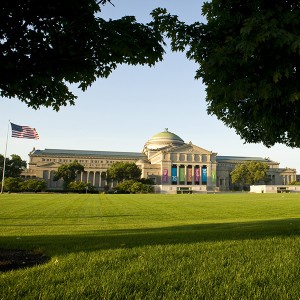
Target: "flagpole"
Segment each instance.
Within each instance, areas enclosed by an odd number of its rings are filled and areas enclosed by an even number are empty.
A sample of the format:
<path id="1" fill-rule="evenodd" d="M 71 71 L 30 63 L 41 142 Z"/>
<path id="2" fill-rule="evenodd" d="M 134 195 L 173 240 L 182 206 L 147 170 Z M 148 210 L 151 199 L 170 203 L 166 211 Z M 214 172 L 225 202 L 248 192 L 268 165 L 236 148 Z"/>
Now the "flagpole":
<path id="1" fill-rule="evenodd" d="M 6 142 L 5 151 L 4 159 L 3 168 L 2 180 L 1 189 L 1 194 L 3 194 L 4 183 L 5 175 L 6 159 L 7 150 L 8 140 L 8 136 L 9 130 L 10 120 L 9 120 L 7 132 Z"/>

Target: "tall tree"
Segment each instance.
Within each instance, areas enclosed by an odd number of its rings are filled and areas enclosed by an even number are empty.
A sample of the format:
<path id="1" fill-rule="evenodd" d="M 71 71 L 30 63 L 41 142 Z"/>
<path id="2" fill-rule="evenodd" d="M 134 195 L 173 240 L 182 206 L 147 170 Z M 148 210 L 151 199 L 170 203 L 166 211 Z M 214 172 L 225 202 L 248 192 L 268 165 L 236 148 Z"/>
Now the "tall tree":
<path id="1" fill-rule="evenodd" d="M 231 173 L 230 176 L 231 174 L 232 183 L 238 183 L 242 186 L 246 185 L 252 185 L 261 181 L 267 182 L 268 178 L 267 173 L 268 168 L 269 168 L 267 164 L 263 162 L 249 161 L 251 162 L 242 163 L 237 165 Z"/>
<path id="2" fill-rule="evenodd" d="M 20 156 L 12 153 L 11 158 L 6 158 L 5 167 L 5 178 L 11 177 L 16 178 L 20 177 L 21 174 L 24 169 L 26 169 L 27 164 L 26 161 L 22 160 Z M 3 171 L 4 161 L 4 156 L 0 154 L 0 180 L 2 180 Z"/>
<path id="3" fill-rule="evenodd" d="M 99 77 L 107 77 L 121 63 L 135 65 L 139 64 L 152 66 L 161 59 L 164 52 L 161 34 L 150 25 L 138 23 L 134 16 L 126 16 L 117 20 L 105 20 L 99 16 L 102 6 L 111 2 L 107 0 L 71 0 L 49 1 L 27 0 L 25 1 L 2 1 L 0 9 L 0 96 L 11 98 L 16 97 L 34 109 L 44 106 L 59 110 L 60 106 L 72 105 L 77 97 L 69 90 L 68 84 L 77 84 L 80 89 L 85 90 Z"/>
<path id="4" fill-rule="evenodd" d="M 64 164 L 60 166 L 56 172 L 54 172 L 54 176 L 52 180 L 57 181 L 62 178 L 64 183 L 63 182 L 64 189 L 67 189 L 68 185 L 75 180 L 78 172 L 82 172 L 84 171 L 84 167 L 76 160 L 69 164 Z"/>
<path id="5" fill-rule="evenodd" d="M 237 183 L 242 187 L 247 184 L 249 172 L 247 168 L 246 164 L 237 164 L 234 169 L 230 174 L 232 183 L 234 184 Z"/>
<path id="6" fill-rule="evenodd" d="M 215 115 L 228 126 L 234 129 L 246 142 L 257 143 L 261 142 L 268 147 L 280 142 L 293 147 L 300 147 L 300 2 L 293 0 L 276 0 L 272 1 L 264 0 L 247 1 L 243 0 L 212 0 L 204 3 L 202 11 L 207 20 L 206 24 L 197 22 L 188 26 L 179 20 L 177 16 L 172 16 L 163 9 L 158 9 L 153 12 L 154 22 L 171 39 L 172 49 L 176 51 L 186 51 L 187 58 L 199 64 L 199 68 L 196 73 L 196 78 L 201 79 L 206 86 L 207 96 L 208 112 Z"/>
<path id="7" fill-rule="evenodd" d="M 119 182 L 132 179 L 136 180 L 140 179 L 141 175 L 141 170 L 135 163 L 123 162 L 116 162 L 111 165 L 111 166 L 107 171 L 108 177 Z"/>

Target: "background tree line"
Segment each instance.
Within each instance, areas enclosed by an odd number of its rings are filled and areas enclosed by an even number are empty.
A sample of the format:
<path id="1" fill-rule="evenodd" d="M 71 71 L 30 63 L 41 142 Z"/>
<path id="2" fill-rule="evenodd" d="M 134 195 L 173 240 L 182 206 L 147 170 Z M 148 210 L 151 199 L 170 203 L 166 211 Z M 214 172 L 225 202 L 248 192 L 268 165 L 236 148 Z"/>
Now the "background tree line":
<path id="1" fill-rule="evenodd" d="M 6 158 L 5 161 L 4 183 L 3 190 L 10 192 L 33 192 L 42 191 L 46 190 L 47 185 L 45 180 L 37 179 L 26 179 L 21 178 L 21 173 L 26 169 L 27 165 L 26 161 L 22 160 L 20 156 L 12 153 L 11 158 Z M 4 160 L 4 156 L 0 154 L 0 181 L 1 179 L 0 186 L 2 183 L 3 174 Z"/>
<path id="2" fill-rule="evenodd" d="M 4 191 L 9 192 L 39 192 L 46 191 L 47 187 L 46 181 L 41 179 L 25 179 L 18 177 L 19 178 L 11 177 L 7 177 L 4 181 Z"/>
<path id="3" fill-rule="evenodd" d="M 111 165 L 111 167 L 107 169 L 107 171 L 101 174 L 102 178 L 106 180 L 106 191 L 110 190 L 109 186 L 114 180 L 117 184 L 110 192 L 123 193 L 152 193 L 154 190 L 152 181 L 148 179 L 141 178 L 142 171 L 135 163 L 123 162 L 116 162 Z"/>
<path id="4" fill-rule="evenodd" d="M 104 187 L 104 192 L 129 193 L 144 193 L 153 192 L 153 188 L 150 183 L 151 182 L 141 178 L 141 171 L 139 167 L 134 163 L 122 162 L 116 162 L 111 165 L 106 171 L 101 173 L 101 177 L 106 183 Z M 84 183 L 80 181 L 76 180 L 77 174 L 84 171 L 84 166 L 79 163 L 76 160 L 71 163 L 61 165 L 58 169 L 54 174 L 54 181 L 63 180 L 63 187 L 65 191 L 81 192 L 86 190 L 90 191 L 94 191 L 96 189 L 89 183 Z M 111 187 L 112 183 L 116 183 L 116 187 Z"/>
<path id="5" fill-rule="evenodd" d="M 141 179 L 141 170 L 135 163 L 121 162 L 115 162 L 106 172 L 102 172 L 101 176 L 106 182 L 105 191 L 124 193 L 146 193 L 153 192 L 152 182 L 149 180 Z M 13 154 L 11 158 L 6 158 L 6 162 L 4 188 L 5 191 L 15 192 L 34 191 L 34 192 L 47 190 L 47 185 L 45 180 L 37 179 L 24 179 L 20 177 L 21 173 L 26 169 L 27 163 L 20 158 L 20 156 Z M 63 191 L 80 192 L 92 192 L 96 190 L 91 184 L 76 180 L 77 174 L 84 171 L 84 166 L 76 160 L 68 164 L 62 164 L 54 174 L 53 181 L 63 180 Z M 4 159 L 3 155 L 0 155 L 0 161 L 1 181 L 3 172 Z M 111 188 L 111 183 L 113 182 L 117 184 L 114 188 Z"/>

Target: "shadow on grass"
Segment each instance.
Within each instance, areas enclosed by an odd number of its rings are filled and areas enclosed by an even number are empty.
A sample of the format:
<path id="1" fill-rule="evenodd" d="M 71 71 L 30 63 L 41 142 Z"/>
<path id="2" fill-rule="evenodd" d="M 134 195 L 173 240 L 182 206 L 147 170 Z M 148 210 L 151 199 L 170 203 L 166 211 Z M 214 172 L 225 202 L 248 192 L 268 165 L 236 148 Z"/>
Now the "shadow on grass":
<path id="1" fill-rule="evenodd" d="M 0 243 L 2 248 L 27 249 L 43 249 L 51 255 L 58 255 L 82 251 L 90 251 L 123 248 L 130 248 L 151 245 L 185 244 L 218 241 L 235 240 L 258 239 L 277 237 L 288 237 L 300 235 L 300 218 L 292 219 L 261 221 L 208 224 L 198 224 L 156 228 L 114 230 L 92 231 L 80 234 L 50 235 L 27 236 L 21 237 L 14 236 L 4 237 L 0 237 Z"/>

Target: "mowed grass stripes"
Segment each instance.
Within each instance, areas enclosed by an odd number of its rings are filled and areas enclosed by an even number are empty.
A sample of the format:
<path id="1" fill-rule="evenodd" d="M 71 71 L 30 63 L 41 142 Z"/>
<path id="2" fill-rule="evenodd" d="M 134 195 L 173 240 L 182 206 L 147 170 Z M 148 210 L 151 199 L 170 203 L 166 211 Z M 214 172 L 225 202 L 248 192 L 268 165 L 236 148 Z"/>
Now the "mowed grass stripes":
<path id="1" fill-rule="evenodd" d="M 21 270 L 0 273 L 0 299 L 296 299 L 300 298 L 300 286 L 299 282 L 300 268 L 300 194 L 255 194 L 241 193 L 236 194 L 180 195 L 78 195 L 74 194 L 62 195 L 58 194 L 46 195 L 32 194 L 18 195 L 8 194 L 0 195 L 0 248 L 25 249 L 43 251 L 52 258 L 47 264 Z"/>

